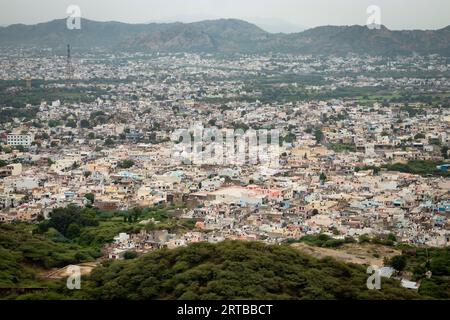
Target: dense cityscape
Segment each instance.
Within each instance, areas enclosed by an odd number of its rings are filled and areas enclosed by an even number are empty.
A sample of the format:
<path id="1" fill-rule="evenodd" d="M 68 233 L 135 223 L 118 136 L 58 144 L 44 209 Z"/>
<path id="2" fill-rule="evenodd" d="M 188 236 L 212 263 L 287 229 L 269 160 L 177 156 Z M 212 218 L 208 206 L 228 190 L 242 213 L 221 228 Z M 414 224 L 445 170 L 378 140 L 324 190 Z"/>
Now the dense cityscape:
<path id="1" fill-rule="evenodd" d="M 68 43 L 63 49 L 0 46 L 0 246 L 4 269 L 0 275 L 0 297 L 14 299 L 24 295 L 31 299 L 71 297 L 75 299 L 228 299 L 341 298 L 340 291 L 326 294 L 327 286 L 292 292 L 285 288 L 227 292 L 212 288 L 199 289 L 191 284 L 169 290 L 161 284 L 138 289 L 137 294 L 113 290 L 107 275 L 118 271 L 115 260 L 134 263 L 132 270 L 145 260 L 152 265 L 162 253 L 188 255 L 196 248 L 201 252 L 221 250 L 235 259 L 232 243 L 244 252 L 280 250 L 279 255 L 305 254 L 316 263 L 331 256 L 362 280 L 349 298 L 367 299 L 449 299 L 450 191 L 450 59 L 441 54 L 381 55 L 358 54 L 334 55 L 279 53 L 221 53 L 82 50 Z M 73 265 L 80 267 L 83 276 L 90 276 L 89 288 L 103 288 L 80 293 L 62 289 Z M 385 291 L 373 292 L 365 288 L 365 266 L 382 266 L 382 275 L 389 284 Z M 258 147 L 265 136 L 268 154 L 252 148 L 252 137 Z M 176 273 L 187 267 L 179 262 L 165 266 Z M 242 150 L 237 147 L 236 132 L 242 132 Z M 219 140 L 231 134 L 232 147 Z M 214 131 L 213 138 L 204 133 Z"/>

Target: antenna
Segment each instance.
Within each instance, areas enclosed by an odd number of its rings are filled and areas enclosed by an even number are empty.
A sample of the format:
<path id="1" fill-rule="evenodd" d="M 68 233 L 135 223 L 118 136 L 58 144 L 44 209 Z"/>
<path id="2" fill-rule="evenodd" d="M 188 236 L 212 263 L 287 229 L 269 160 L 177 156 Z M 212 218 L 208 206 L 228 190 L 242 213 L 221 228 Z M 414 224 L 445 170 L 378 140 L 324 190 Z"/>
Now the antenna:
<path id="1" fill-rule="evenodd" d="M 73 68 L 71 58 L 71 51 L 70 44 L 68 44 L 67 47 L 67 52 L 66 71 L 66 80 L 69 85 L 72 80 L 73 76 Z"/>

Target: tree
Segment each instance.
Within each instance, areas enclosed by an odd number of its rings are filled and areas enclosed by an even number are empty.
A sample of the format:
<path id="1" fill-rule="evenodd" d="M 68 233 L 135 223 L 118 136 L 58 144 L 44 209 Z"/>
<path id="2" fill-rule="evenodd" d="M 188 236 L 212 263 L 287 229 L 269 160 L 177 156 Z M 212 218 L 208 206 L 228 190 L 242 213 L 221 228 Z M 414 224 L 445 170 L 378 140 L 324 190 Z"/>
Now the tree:
<path id="1" fill-rule="evenodd" d="M 6 161 L 2 160 L 0 160 L 0 168 L 3 167 L 5 167 L 8 163 Z"/>
<path id="2" fill-rule="evenodd" d="M 51 129 L 52 128 L 56 127 L 60 125 L 60 122 L 56 120 L 50 120 L 48 121 L 48 125 Z"/>
<path id="3" fill-rule="evenodd" d="M 77 224 L 73 223 L 69 225 L 66 232 L 66 236 L 71 239 L 73 239 L 79 236 L 81 232 L 80 226 Z"/>
<path id="4" fill-rule="evenodd" d="M 85 119 L 82 119 L 80 122 L 80 127 L 83 128 L 90 128 L 91 126 L 89 121 Z"/>
<path id="5" fill-rule="evenodd" d="M 114 140 L 109 137 L 105 140 L 104 145 L 106 146 L 110 146 L 108 147 L 114 146 L 115 143 Z"/>
<path id="6" fill-rule="evenodd" d="M 137 222 L 139 217 L 142 215 L 142 209 L 138 207 L 134 208 L 133 207 L 132 213 L 134 220 L 134 222 Z"/>
<path id="7" fill-rule="evenodd" d="M 233 126 L 234 130 L 238 130 L 240 129 L 244 131 L 245 133 L 248 129 L 249 131 L 249 126 L 246 124 L 242 122 L 236 122 L 232 124 L 234 125 Z"/>
<path id="8" fill-rule="evenodd" d="M 77 122 L 73 119 L 69 119 L 66 124 L 66 127 L 75 128 L 77 127 Z"/>
<path id="9" fill-rule="evenodd" d="M 441 151 L 442 156 L 444 159 L 448 159 L 450 158 L 449 153 L 449 147 L 447 146 L 442 146 Z"/>
<path id="10" fill-rule="evenodd" d="M 401 255 L 397 256 L 395 256 L 389 261 L 389 265 L 396 270 L 400 272 L 404 270 L 405 269 L 407 264 L 407 260 L 405 256 Z"/>
<path id="11" fill-rule="evenodd" d="M 136 252 L 132 251 L 126 251 L 124 254 L 124 258 L 125 260 L 129 260 L 137 258 L 138 254 Z"/>
<path id="12" fill-rule="evenodd" d="M 85 194 L 84 197 L 85 198 L 89 200 L 91 204 L 93 204 L 95 200 L 95 195 L 92 193 L 87 193 L 89 194 Z"/>
<path id="13" fill-rule="evenodd" d="M 430 264 L 430 268 L 434 276 L 435 275 L 446 275 L 446 276 L 450 275 L 450 267 L 448 264 L 448 256 L 446 257 L 445 253 L 441 256 L 437 257 L 433 257 Z"/>
<path id="14" fill-rule="evenodd" d="M 89 226 L 98 226 L 99 222 L 96 220 L 95 213 L 94 209 L 84 208 L 82 209 L 74 205 L 70 205 L 65 208 L 57 208 L 53 210 L 50 214 L 50 220 L 42 222 L 48 224 L 48 227 L 54 228 L 64 235 L 68 237 L 69 227 L 70 225 L 75 224 L 80 227 Z M 75 230 L 70 231 L 75 233 Z M 72 227 L 73 230 L 76 227 Z"/>
<path id="15" fill-rule="evenodd" d="M 369 236 L 368 236 L 364 234 L 362 235 L 360 235 L 358 239 L 358 242 L 361 244 L 366 243 L 370 243 L 371 240 L 370 240 Z"/>
<path id="16" fill-rule="evenodd" d="M 397 239 L 395 235 L 391 233 L 388 235 L 388 240 L 395 242 L 397 241 Z"/>
<path id="17" fill-rule="evenodd" d="M 291 133 L 290 133 L 286 135 L 282 140 L 287 143 L 293 143 L 296 139 L 296 138 L 295 134 Z"/>
<path id="18" fill-rule="evenodd" d="M 324 135 L 321 129 L 316 129 L 314 134 L 316 141 L 317 145 L 318 144 L 323 140 L 324 136 Z"/>
<path id="19" fill-rule="evenodd" d="M 322 172 L 320 175 L 320 180 L 322 184 L 327 180 L 327 175 L 326 177 L 325 173 Z"/>
<path id="20" fill-rule="evenodd" d="M 424 139 L 426 137 L 425 134 L 421 133 L 417 133 L 414 137 L 415 140 Z"/>
<path id="21" fill-rule="evenodd" d="M 133 160 L 131 160 L 127 159 L 129 160 L 124 160 L 122 161 L 118 164 L 119 168 L 126 169 L 128 169 L 134 166 L 134 164 L 135 164 Z"/>

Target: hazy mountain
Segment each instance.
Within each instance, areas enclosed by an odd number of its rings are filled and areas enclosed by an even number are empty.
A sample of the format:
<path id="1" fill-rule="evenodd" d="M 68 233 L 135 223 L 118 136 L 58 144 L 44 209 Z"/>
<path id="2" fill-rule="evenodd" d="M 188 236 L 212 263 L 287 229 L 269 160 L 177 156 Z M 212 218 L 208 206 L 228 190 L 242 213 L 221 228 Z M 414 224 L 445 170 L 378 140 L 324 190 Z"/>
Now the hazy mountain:
<path id="1" fill-rule="evenodd" d="M 256 25 L 262 29 L 270 33 L 296 33 L 301 32 L 307 29 L 306 27 L 296 24 L 291 23 L 285 20 L 276 18 L 249 18 L 248 21 Z"/>
<path id="2" fill-rule="evenodd" d="M 109 50 L 169 51 L 174 52 L 279 52 L 319 54 L 345 54 L 350 52 L 365 54 L 378 54 L 382 55 L 419 53 L 423 54 L 438 53 L 450 56 L 450 26 L 440 30 L 423 31 L 419 30 L 407 31 L 393 31 L 384 27 L 372 30 L 364 26 L 327 26 L 314 28 L 298 33 L 283 34 L 283 33 L 272 34 L 253 24 L 241 20 L 231 19 L 208 20 L 190 23 L 165 23 L 131 24 L 116 22 L 99 22 L 82 19 L 81 30 L 67 30 L 65 18 L 45 23 L 30 25 L 18 24 L 0 28 L 0 46 L 27 46 L 64 48 L 68 42 L 77 50 L 91 49 L 97 47 Z"/>
<path id="3" fill-rule="evenodd" d="M 175 23 L 160 25 L 154 25 L 146 31 L 135 37 L 131 37 L 120 42 L 119 47 L 127 49 L 136 48 L 140 50 L 161 51 L 205 51 L 209 52 L 214 51 L 224 52 L 235 51 L 252 51 L 252 48 L 262 42 L 269 39 L 269 34 L 256 26 L 241 20 L 223 20 L 210 20 L 185 24 L 183 23 Z"/>
<path id="4" fill-rule="evenodd" d="M 450 55 L 450 27 L 439 30 L 421 31 L 423 30 L 394 31 L 390 30 L 383 26 L 379 29 L 370 29 L 364 26 L 325 26 L 307 30 L 301 33 L 287 36 L 287 50 L 299 50 L 305 53 L 327 53 L 344 54 L 348 52 L 375 54 L 383 55 L 404 54 L 408 54 L 415 52 L 423 54 L 438 53 L 446 55 Z"/>
<path id="5" fill-rule="evenodd" d="M 148 23 L 173 23 L 177 22 L 186 23 L 190 23 L 202 21 L 207 20 L 217 20 L 221 19 L 220 17 L 208 14 L 196 13 L 198 14 L 180 14 L 172 16 L 165 17 L 158 19 L 153 19 L 148 21 Z"/>

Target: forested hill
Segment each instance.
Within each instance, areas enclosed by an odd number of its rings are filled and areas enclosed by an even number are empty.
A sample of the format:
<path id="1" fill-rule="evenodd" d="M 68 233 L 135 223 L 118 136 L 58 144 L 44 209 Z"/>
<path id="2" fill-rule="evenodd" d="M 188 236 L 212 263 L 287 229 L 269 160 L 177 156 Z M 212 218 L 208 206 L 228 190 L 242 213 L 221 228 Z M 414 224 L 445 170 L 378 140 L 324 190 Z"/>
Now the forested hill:
<path id="1" fill-rule="evenodd" d="M 288 246 L 270 246 L 255 242 L 226 241 L 218 244 L 199 243 L 174 250 L 164 250 L 156 251 L 134 260 L 116 262 L 93 270 L 86 292 L 88 299 L 412 299 L 421 297 L 418 293 L 401 288 L 398 281 L 392 280 L 383 281 L 383 290 L 368 290 L 366 286 L 367 273 L 364 267 L 347 264 L 328 258 L 321 260 L 316 259 Z"/>
<path id="2" fill-rule="evenodd" d="M 71 235 L 68 229 L 66 237 L 53 228 L 46 230 L 46 221 L 37 226 L 23 224 L 13 225 L 0 224 L 0 279 L 1 299 L 84 299 L 93 300 L 130 299 L 135 300 L 158 299 L 314 299 L 450 299 L 450 248 L 418 248 L 406 247 L 396 259 L 404 265 L 395 267 L 412 275 L 414 280 L 421 283 L 419 292 L 402 288 L 398 280 L 382 278 L 382 290 L 368 290 L 366 284 L 367 279 L 366 266 L 346 263 L 330 258 L 318 259 L 286 244 L 280 245 L 268 245 L 258 242 L 225 241 L 217 244 L 197 243 L 172 250 L 163 249 L 126 260 L 107 260 L 93 270 L 90 276 L 82 276 L 82 290 L 67 290 L 66 279 L 53 280 L 43 276 L 53 269 L 88 261 L 93 261 L 101 256 L 101 245 L 111 239 L 122 228 L 134 228 L 133 224 L 122 222 L 102 221 L 100 225 L 83 227 L 79 236 Z M 43 288 L 33 293 L 19 293 L 13 288 Z M 427 269 L 432 271 L 432 278 L 426 279 Z"/>
<path id="3" fill-rule="evenodd" d="M 352 53 L 375 55 L 420 54 L 435 54 L 450 55 L 450 26 L 439 30 L 414 30 L 394 31 L 382 26 L 378 29 L 370 29 L 365 26 L 326 26 L 314 28 L 299 33 L 285 34 L 271 34 L 248 22 L 235 19 L 225 19 L 201 21 L 192 23 L 165 23 L 131 24 L 116 22 L 98 22 L 85 19 L 81 19 L 81 29 L 69 30 L 65 19 L 60 19 L 34 25 L 17 24 L 6 27 L 0 27 L 0 47 L 28 47 L 51 48 L 62 50 L 70 43 L 77 51 L 95 48 L 111 51 L 176 52 L 261 53 L 275 52 L 305 54 L 334 54 L 338 55 Z"/>

